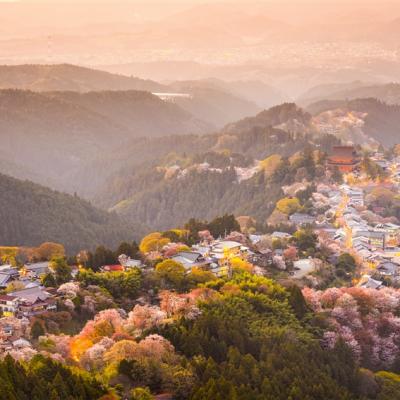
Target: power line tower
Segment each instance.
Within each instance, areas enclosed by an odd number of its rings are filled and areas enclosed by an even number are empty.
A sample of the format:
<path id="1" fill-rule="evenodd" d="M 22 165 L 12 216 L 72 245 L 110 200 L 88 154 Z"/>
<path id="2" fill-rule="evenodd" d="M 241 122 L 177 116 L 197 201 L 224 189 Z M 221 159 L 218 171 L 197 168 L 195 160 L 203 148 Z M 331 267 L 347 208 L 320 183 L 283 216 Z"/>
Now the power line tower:
<path id="1" fill-rule="evenodd" d="M 53 57 L 52 58 L 53 54 L 52 53 L 53 43 L 51 35 L 48 35 L 47 40 L 47 63 L 50 64 L 51 64 Z"/>

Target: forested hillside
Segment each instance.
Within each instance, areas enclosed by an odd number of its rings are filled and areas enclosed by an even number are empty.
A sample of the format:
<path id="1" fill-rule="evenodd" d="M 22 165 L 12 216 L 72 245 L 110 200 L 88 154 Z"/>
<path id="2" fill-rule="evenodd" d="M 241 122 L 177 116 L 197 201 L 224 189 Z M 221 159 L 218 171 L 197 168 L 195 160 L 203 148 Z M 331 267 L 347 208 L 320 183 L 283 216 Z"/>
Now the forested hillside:
<path id="1" fill-rule="evenodd" d="M 223 130 L 224 133 L 241 133 L 248 132 L 257 128 L 263 128 L 265 129 L 273 127 L 282 128 L 293 133 L 298 132 L 303 132 L 309 128 L 309 124 L 311 119 L 311 115 L 293 103 L 284 103 L 284 104 L 265 110 L 252 117 L 245 118 L 239 121 L 227 125 Z"/>
<path id="2" fill-rule="evenodd" d="M 350 354 L 342 344 L 338 344 L 334 351 L 323 351 L 313 335 L 303 324 L 306 320 L 307 308 L 301 298 L 296 298 L 299 289 L 293 288 L 292 293 L 266 279 L 247 276 L 237 276 L 230 282 L 211 282 L 207 285 L 211 299 L 202 304 L 200 316 L 192 320 L 185 318 L 167 326 L 159 332 L 187 357 L 191 359 L 197 381 L 189 398 L 196 400 L 233 399 L 244 400 L 252 399 L 256 400 L 321 399 L 343 400 L 357 397 L 357 380 L 362 378 L 357 375 L 355 364 Z M 292 308 L 291 304 L 295 305 L 297 312 Z"/>
<path id="3" fill-rule="evenodd" d="M 262 159 L 274 153 L 288 156 L 301 149 L 315 137 L 317 141 L 320 141 L 324 151 L 329 151 L 336 138 L 331 136 L 315 134 L 313 127 L 309 124 L 310 116 L 293 104 L 285 104 L 262 112 L 251 118 L 247 118 L 230 124 L 215 134 L 199 135 L 176 135 L 154 139 L 141 138 L 125 145 L 114 152 L 106 152 L 99 158 L 93 160 L 81 171 L 71 177 L 71 185 L 77 190 L 81 190 L 73 184 L 79 183 L 79 187 L 83 187 L 87 196 L 92 197 L 99 193 L 106 198 L 113 195 L 112 186 L 105 194 L 104 185 L 112 185 L 112 181 L 117 182 L 123 191 L 124 182 L 143 168 L 156 165 L 172 164 L 176 159 L 188 157 L 190 162 L 190 158 L 195 155 L 209 152 L 218 153 L 237 153 L 246 157 Z M 292 126 L 297 126 L 293 132 Z"/>
<path id="4" fill-rule="evenodd" d="M 106 182 L 94 196 L 96 204 L 105 208 L 110 208 L 128 219 L 139 220 L 154 229 L 167 229 L 172 226 L 178 226 L 191 217 L 210 219 L 229 212 L 238 215 L 250 215 L 264 222 L 275 208 L 275 202 L 282 196 L 281 185 L 292 183 L 296 178 L 297 170 L 307 166 L 307 158 L 315 166 L 309 170 L 312 176 L 315 172 L 313 168 L 324 162 L 320 160 L 311 160 L 309 154 L 304 156 L 303 161 L 289 162 L 287 158 L 308 147 L 328 152 L 334 144 L 340 143 L 333 135 L 314 135 L 308 123 L 311 117 L 293 105 L 283 105 L 251 119 L 247 119 L 231 125 L 218 134 L 202 136 L 191 136 L 190 140 L 179 142 L 178 138 L 169 138 L 173 147 L 165 146 L 166 152 L 162 154 L 157 152 L 159 145 L 154 143 L 158 157 L 153 160 L 148 159 L 141 163 L 125 163 L 121 169 L 110 175 Z M 275 175 L 273 171 L 265 171 L 260 162 L 274 154 L 283 158 Z M 291 132 L 288 126 L 302 126 L 296 133 Z M 281 128 L 273 127 L 277 123 Z"/>
<path id="5" fill-rule="evenodd" d="M 18 164 L 29 170 L 31 175 L 23 177 L 30 178 L 35 175 L 42 177 L 40 183 L 51 184 L 56 183 L 55 187 L 70 190 L 64 184 L 64 177 L 74 168 L 79 169 L 89 160 L 118 148 L 136 137 L 150 137 L 174 134 L 200 133 L 207 130 L 207 125 L 197 120 L 176 105 L 167 103 L 146 92 L 99 92 L 83 94 L 68 92 L 50 94 L 16 90 L 1 90 L 0 95 L 0 126 L 1 150 L 10 166 Z M 8 172 L 20 176 L 22 171 L 16 170 Z"/>
<path id="6" fill-rule="evenodd" d="M 93 248 L 100 243 L 108 244 L 114 246 L 123 240 L 131 240 L 135 237 L 140 237 L 141 233 L 137 226 L 126 224 L 115 215 L 95 208 L 89 203 L 77 197 L 53 191 L 42 186 L 26 181 L 22 181 L 0 174 L 0 241 L 2 245 L 29 246 L 36 246 L 47 241 L 59 242 L 65 245 L 67 252 L 72 253 L 84 248 Z"/>
<path id="7" fill-rule="evenodd" d="M 289 285 L 285 288 L 274 281 L 248 272 L 238 267 L 231 278 L 218 278 L 208 273 L 200 285 L 193 279 L 193 272 L 179 275 L 173 263 L 166 274 L 176 279 L 168 281 L 161 275 L 162 267 L 171 264 L 171 259 L 159 263 L 154 274 L 137 271 L 106 273 L 81 270 L 76 281 L 62 285 L 59 289 L 73 305 L 66 314 L 81 315 L 86 308 L 81 299 L 95 298 L 96 307 L 90 314 L 90 319 L 74 334 L 52 334 L 53 325 L 62 326 L 62 322 L 55 324 L 48 314 L 42 329 L 48 330 L 31 353 L 36 354 L 28 366 L 34 365 L 32 380 L 43 371 L 36 366 L 43 353 L 52 356 L 66 365 L 73 364 L 76 370 L 93 374 L 99 381 L 81 381 L 86 390 L 105 390 L 96 382 L 100 381 L 113 394 L 101 399 L 116 400 L 120 398 L 132 400 L 163 398 L 178 400 L 318 400 L 396 400 L 399 389 L 398 361 L 387 365 L 385 369 L 372 368 L 359 359 L 351 346 L 356 342 L 346 325 L 343 336 L 328 341 L 324 339 L 332 326 L 326 314 L 332 313 L 337 319 L 335 327 L 345 324 L 358 329 L 361 312 L 369 329 L 377 327 L 382 333 L 382 354 L 371 350 L 369 335 L 359 335 L 367 344 L 363 351 L 388 358 L 388 351 L 396 349 L 387 345 L 396 336 L 384 337 L 397 325 L 392 311 L 399 305 L 398 294 L 390 289 L 350 289 L 338 302 L 336 294 L 342 295 L 341 289 L 329 289 L 330 293 L 317 293 L 305 299 L 297 286 Z M 160 301 L 156 304 L 137 304 L 132 308 L 132 300 L 147 297 L 150 287 L 158 292 Z M 65 382 L 65 391 L 69 394 L 74 380 L 61 365 L 57 364 L 53 368 L 62 369 Z M 57 390 L 60 386 L 59 379 L 55 382 L 53 374 L 49 374 L 48 388 Z M 321 309 L 321 303 L 327 308 L 336 298 L 337 306 L 333 309 Z M 25 352 L 16 350 L 14 355 L 21 356 Z M 42 388 L 43 382 L 34 380 L 38 385 Z M 50 360 L 40 364 L 51 365 Z M 22 391 L 27 385 L 21 384 Z"/>
<path id="8" fill-rule="evenodd" d="M 237 177 L 234 169 L 228 169 L 221 172 L 206 171 L 202 172 L 192 171 L 182 178 L 167 180 L 161 175 L 155 171 L 150 177 L 138 177 L 136 183 L 142 178 L 141 184 L 134 192 L 126 188 L 132 193 L 128 198 L 120 201 L 112 209 L 116 211 L 121 215 L 134 220 L 139 219 L 154 229 L 167 229 L 172 226 L 179 226 L 192 217 L 203 219 L 211 219 L 226 213 L 233 213 L 237 215 L 251 215 L 264 221 L 274 209 L 276 201 L 282 196 L 281 184 L 272 184 L 264 182 L 262 173 L 247 181 L 237 183 Z"/>
<path id="9" fill-rule="evenodd" d="M 18 400 L 41 400 L 45 398 L 54 399 L 74 399 L 89 400 L 96 399 L 107 393 L 106 389 L 102 384 L 91 377 L 81 372 L 77 373 L 69 368 L 48 358 L 41 356 L 37 356 L 27 363 L 16 362 L 12 357 L 8 356 L 0 363 L 0 400 L 7 400 L 13 399 Z"/>
<path id="10" fill-rule="evenodd" d="M 385 146 L 389 147 L 398 143 L 399 137 L 400 115 L 400 105 L 390 105 L 373 98 L 364 98 L 366 99 L 344 100 L 331 100 L 323 101 L 312 104 L 307 108 L 315 115 L 327 110 L 336 109 L 342 109 L 348 112 L 354 111 L 359 112 L 366 113 L 364 120 L 363 132 Z"/>
<path id="11" fill-rule="evenodd" d="M 53 99 L 80 107 L 105 117 L 124 130 L 125 140 L 134 137 L 144 137 L 165 136 L 171 134 L 178 134 L 199 133 L 211 130 L 212 126 L 200 119 L 196 120 L 191 113 L 187 112 L 175 104 L 163 101 L 149 92 L 129 90 L 131 91 L 104 91 L 83 93 L 66 91 L 62 92 L 54 92 L 44 93 L 51 99 Z"/>

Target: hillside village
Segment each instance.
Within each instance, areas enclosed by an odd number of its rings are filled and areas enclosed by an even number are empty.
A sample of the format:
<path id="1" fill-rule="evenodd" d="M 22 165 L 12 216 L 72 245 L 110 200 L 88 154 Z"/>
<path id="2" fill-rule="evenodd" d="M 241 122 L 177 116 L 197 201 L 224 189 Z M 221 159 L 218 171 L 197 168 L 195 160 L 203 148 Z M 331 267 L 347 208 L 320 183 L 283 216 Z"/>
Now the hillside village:
<path id="1" fill-rule="evenodd" d="M 281 220 L 274 225 L 267 225 L 269 232 L 257 232 L 255 221 L 249 217 L 224 216 L 217 222 L 219 236 L 215 238 L 205 224 L 195 220 L 188 222 L 184 229 L 177 229 L 162 233 L 151 233 L 143 239 L 138 249 L 130 254 L 115 254 L 110 263 L 91 265 L 96 274 L 130 274 L 135 271 L 144 276 L 158 276 L 158 280 L 150 279 L 153 284 L 166 288 L 170 287 L 169 282 L 183 281 L 185 275 L 198 283 L 217 278 L 231 278 L 236 270 L 242 270 L 261 276 L 273 277 L 284 284 L 291 281 L 302 287 L 323 288 L 335 285 L 354 286 L 371 289 L 400 286 L 400 224 L 396 217 L 387 214 L 389 203 L 397 200 L 397 195 L 389 196 L 397 192 L 400 184 L 400 157 L 393 156 L 389 160 L 381 151 L 369 155 L 368 162 L 379 169 L 380 177 L 371 178 L 360 165 L 364 162 L 352 146 L 335 146 L 326 163 L 327 179 L 316 183 L 298 182 L 283 188 L 287 197 L 276 204 Z M 1 316 L 0 321 L 1 351 L 6 352 L 35 346 L 32 331 L 34 325 L 43 329 L 41 317 L 67 309 L 68 300 L 63 287 L 70 284 L 81 285 L 85 282 L 85 271 L 90 271 L 87 253 L 81 253 L 69 267 L 60 257 L 46 261 L 19 264 L 11 257 L 12 263 L 0 265 L 0 304 Z M 138 304 L 154 305 L 160 301 L 154 286 L 147 293 L 143 292 Z M 307 197 L 300 208 L 298 199 L 299 192 Z M 343 174 L 337 183 L 331 177 Z M 165 263 L 165 271 L 159 267 Z M 287 210 L 281 205 L 286 202 Z M 91 258 L 96 258 L 96 252 Z"/>

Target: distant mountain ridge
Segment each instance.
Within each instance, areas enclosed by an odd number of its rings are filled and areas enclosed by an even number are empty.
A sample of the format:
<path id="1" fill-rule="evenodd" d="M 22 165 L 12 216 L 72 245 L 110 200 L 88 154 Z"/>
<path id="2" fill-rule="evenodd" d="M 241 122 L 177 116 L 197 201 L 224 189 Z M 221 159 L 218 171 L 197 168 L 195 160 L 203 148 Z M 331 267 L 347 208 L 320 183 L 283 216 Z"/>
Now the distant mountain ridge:
<path id="1" fill-rule="evenodd" d="M 234 123 L 226 125 L 223 130 L 224 133 L 230 133 L 238 131 L 249 130 L 259 127 L 276 127 L 282 124 L 290 124 L 293 128 L 296 124 L 298 128 L 303 129 L 308 125 L 311 119 L 311 115 L 293 103 L 285 103 L 263 111 L 252 117 L 248 117 Z"/>
<path id="2" fill-rule="evenodd" d="M 168 89 L 163 85 L 153 81 L 147 80 L 115 74 L 89 68 L 68 64 L 41 65 L 29 64 L 24 65 L 0 65 L 0 89 L 19 89 L 37 91 L 76 91 L 81 92 L 111 90 L 135 90 L 155 92 L 165 91 Z"/>
<path id="3" fill-rule="evenodd" d="M 217 86 L 210 82 L 199 81 L 197 82 L 176 82 L 170 85 L 172 89 L 181 92 L 190 94 L 192 98 L 177 98 L 175 102 L 182 108 L 186 110 L 199 119 L 210 122 L 215 126 L 219 128 L 232 121 L 258 113 L 261 109 L 258 105 L 251 101 L 230 92 L 228 87 Z"/>
<path id="4" fill-rule="evenodd" d="M 212 130 L 213 126 L 195 117 L 190 113 L 181 108 L 178 104 L 163 101 L 149 92 L 130 90 L 126 91 L 103 91 L 82 93 L 69 91 L 44 93 L 51 99 L 55 99 L 81 107 L 105 117 L 128 132 L 133 136 L 148 137 L 176 134 L 202 133 Z"/>
<path id="5" fill-rule="evenodd" d="M 241 83 L 231 84 L 221 81 L 217 84 L 208 80 L 204 80 L 189 82 L 176 82 L 168 85 L 159 83 L 152 80 L 137 78 L 69 64 L 56 64 L 54 65 L 28 65 L 0 66 L 0 89 L 13 89 L 30 90 L 36 92 L 72 92 L 76 93 L 101 92 L 117 92 L 144 91 L 155 93 L 183 92 L 191 94 L 193 98 L 175 98 L 175 103 L 198 119 L 202 119 L 216 128 L 220 128 L 227 123 L 256 113 L 260 111 L 260 105 L 255 104 L 252 98 L 252 93 L 257 89 L 251 88 L 249 93 L 243 95 L 241 91 L 246 92 L 246 84 L 242 82 L 243 90 L 230 90 Z M 278 104 L 280 98 L 275 90 L 264 85 L 262 89 L 266 92 L 267 105 Z M 85 100 L 84 96 L 74 97 L 81 102 Z M 103 103 L 103 112 L 106 108 L 107 103 Z M 276 101 L 272 100 L 276 95 Z M 261 101 L 263 107 L 265 102 Z"/>
<path id="6" fill-rule="evenodd" d="M 373 85 L 362 81 L 356 80 L 357 81 L 345 82 L 337 82 L 317 85 L 310 88 L 300 95 L 296 100 L 298 104 L 303 105 L 307 105 L 313 103 L 317 101 L 331 99 L 341 99 L 339 98 L 333 97 L 338 93 L 350 91 L 363 87 Z"/>
<path id="7" fill-rule="evenodd" d="M 316 88 L 306 93 L 299 100 L 301 104 L 310 105 L 319 101 L 328 100 L 351 100 L 369 98 L 375 98 L 388 104 L 400 104 L 400 83 L 374 84 L 368 84 L 360 82 L 355 82 L 348 85 L 347 84 L 331 86 L 327 85 L 326 87 Z"/>

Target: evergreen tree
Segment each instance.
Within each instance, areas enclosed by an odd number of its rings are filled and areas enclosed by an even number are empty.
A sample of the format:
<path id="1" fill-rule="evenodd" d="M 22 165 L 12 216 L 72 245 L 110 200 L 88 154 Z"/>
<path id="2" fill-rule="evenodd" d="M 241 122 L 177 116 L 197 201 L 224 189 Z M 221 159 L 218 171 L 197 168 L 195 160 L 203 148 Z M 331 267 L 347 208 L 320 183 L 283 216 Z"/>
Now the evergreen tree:
<path id="1" fill-rule="evenodd" d="M 35 320 L 32 325 L 31 330 L 31 336 L 33 339 L 37 339 L 41 336 L 45 335 L 45 330 L 42 323 L 38 320 Z"/>

